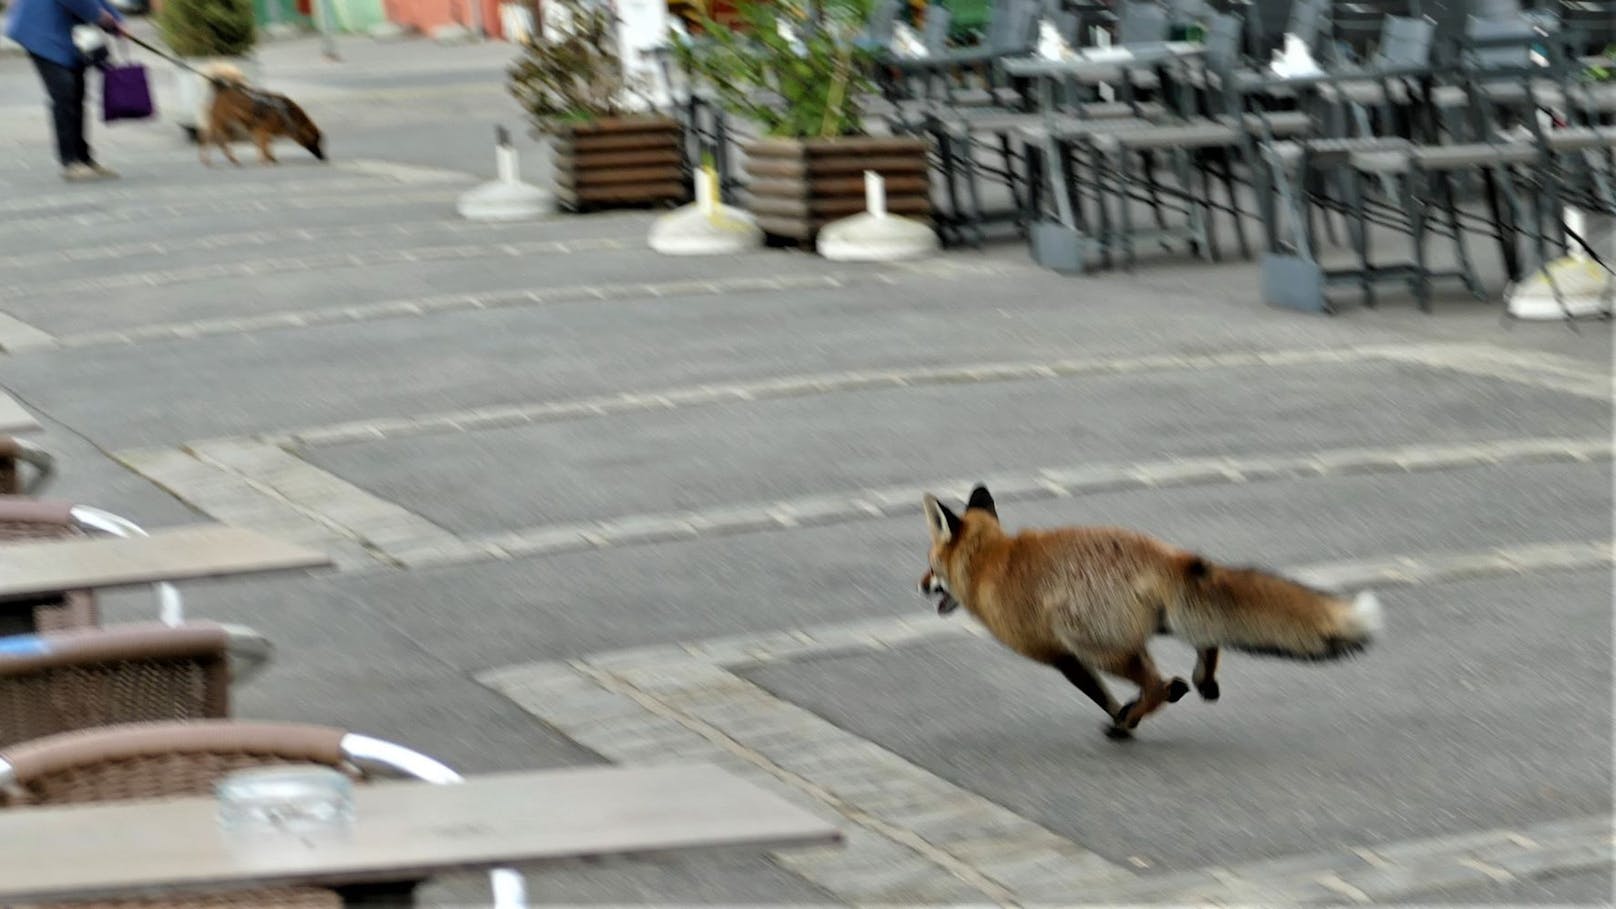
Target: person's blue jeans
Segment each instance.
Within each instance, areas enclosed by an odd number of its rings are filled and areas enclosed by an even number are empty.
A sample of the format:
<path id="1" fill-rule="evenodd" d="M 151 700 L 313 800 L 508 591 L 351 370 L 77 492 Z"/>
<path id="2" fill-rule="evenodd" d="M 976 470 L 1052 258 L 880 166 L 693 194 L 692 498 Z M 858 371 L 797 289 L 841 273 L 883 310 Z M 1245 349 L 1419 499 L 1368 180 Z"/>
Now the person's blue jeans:
<path id="1" fill-rule="evenodd" d="M 91 164 L 93 159 L 85 136 L 84 105 L 86 79 L 84 66 L 70 67 L 30 54 L 49 97 L 59 161 L 65 167 L 76 163 Z"/>

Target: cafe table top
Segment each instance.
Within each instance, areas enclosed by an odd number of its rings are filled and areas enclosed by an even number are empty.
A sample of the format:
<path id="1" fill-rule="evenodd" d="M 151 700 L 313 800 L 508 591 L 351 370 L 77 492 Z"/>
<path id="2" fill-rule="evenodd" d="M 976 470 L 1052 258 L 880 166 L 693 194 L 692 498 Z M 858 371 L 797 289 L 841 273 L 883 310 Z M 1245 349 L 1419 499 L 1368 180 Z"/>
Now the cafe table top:
<path id="1" fill-rule="evenodd" d="M 72 537 L 0 544 L 0 600 L 29 597 L 65 590 L 90 589 L 325 566 L 331 564 L 329 555 L 247 529 L 219 524 L 204 524 L 153 530 L 144 537 Z"/>
<path id="2" fill-rule="evenodd" d="M 414 880 L 449 871 L 470 871 L 591 857 L 642 856 L 707 849 L 765 849 L 834 844 L 841 838 L 834 824 L 760 787 L 711 765 L 662 765 L 531 771 L 470 777 L 463 783 L 384 782 L 354 786 L 355 821 L 347 836 L 323 841 L 236 842 L 220 830 L 213 796 L 0 810 L 0 904 L 37 900 L 78 900 L 273 886 L 339 886 Z"/>

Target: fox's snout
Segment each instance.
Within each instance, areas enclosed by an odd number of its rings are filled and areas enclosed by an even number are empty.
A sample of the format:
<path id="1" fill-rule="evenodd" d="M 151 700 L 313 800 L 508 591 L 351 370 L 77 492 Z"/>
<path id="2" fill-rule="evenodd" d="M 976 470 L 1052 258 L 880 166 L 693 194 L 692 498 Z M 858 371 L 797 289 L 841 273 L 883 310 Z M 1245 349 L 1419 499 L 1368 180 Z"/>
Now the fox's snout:
<path id="1" fill-rule="evenodd" d="M 947 615 L 956 609 L 960 605 L 950 592 L 946 584 L 932 570 L 928 570 L 923 576 L 918 585 L 919 592 L 927 596 L 938 596 L 938 615 Z"/>

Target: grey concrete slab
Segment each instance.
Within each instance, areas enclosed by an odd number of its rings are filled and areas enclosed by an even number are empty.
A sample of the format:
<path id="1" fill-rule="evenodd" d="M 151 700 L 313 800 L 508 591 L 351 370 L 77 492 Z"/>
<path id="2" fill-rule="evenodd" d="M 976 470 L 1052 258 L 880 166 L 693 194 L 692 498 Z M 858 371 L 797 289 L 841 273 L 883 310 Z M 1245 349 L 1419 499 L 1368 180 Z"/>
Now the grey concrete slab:
<path id="1" fill-rule="evenodd" d="M 10 299 L 1 304 L 6 312 L 38 328 L 57 334 L 135 328 L 157 322 L 184 322 L 200 319 L 246 317 L 277 311 L 336 310 L 355 305 L 458 293 L 534 291 L 548 288 L 713 279 L 712 265 L 700 259 L 590 250 L 567 254 L 388 264 L 379 266 L 290 269 L 274 274 L 135 288 L 120 288 L 111 293 L 75 291 Z M 825 262 L 803 255 L 760 252 L 731 258 L 726 264 L 725 275 L 732 278 L 824 274 Z"/>
<path id="2" fill-rule="evenodd" d="M 1407 340 L 1402 334 L 1362 323 L 1303 323 L 1271 313 L 1236 323 L 1219 303 L 1185 305 L 1173 321 L 1151 327 L 1139 322 L 1131 302 L 1087 307 L 1062 294 L 1038 293 L 1013 301 L 983 302 L 1003 280 L 918 281 L 892 286 L 563 303 L 485 312 L 470 311 L 239 336 L 22 355 L 0 361 L 0 380 L 25 391 L 53 414 L 85 423 L 87 433 L 113 448 L 341 421 L 694 384 L 873 368 L 1204 352 L 1211 349 L 1320 348 L 1335 343 Z M 585 219 L 572 229 L 583 237 L 637 230 L 643 222 L 623 216 L 608 220 Z M 177 413 L 147 387 L 183 387 L 194 405 Z M 536 281 L 567 283 L 571 258 L 554 258 Z M 759 260 L 770 269 L 802 264 L 784 253 L 782 259 Z M 636 258 L 619 252 L 625 272 Z"/>
<path id="3" fill-rule="evenodd" d="M 1107 741 L 1095 707 L 1049 670 L 1020 659 L 989 641 L 972 640 L 881 654 L 771 666 L 746 673 L 766 687 L 960 785 L 964 785 L 1115 860 L 1143 859 L 1151 873 L 1581 816 L 1611 808 L 1610 579 L 1603 571 L 1435 586 L 1403 593 L 1389 610 L 1389 633 L 1382 644 L 1357 661 L 1315 666 L 1231 655 L 1222 668 L 1223 699 L 1209 706 L 1191 697 L 1144 722 L 1134 742 Z M 1162 647 L 1157 662 L 1177 672 L 1190 668 L 1186 650 Z"/>
<path id="4" fill-rule="evenodd" d="M 57 460 L 54 480 L 40 494 L 42 498 L 97 507 L 113 512 L 148 528 L 194 523 L 206 519 L 166 490 L 128 469 L 64 424 L 46 418 L 43 431 L 29 434 L 27 440 L 43 448 Z"/>
<path id="5" fill-rule="evenodd" d="M 332 725 L 393 740 L 430 754 L 465 772 L 488 772 L 597 762 L 601 759 L 529 717 L 515 705 L 433 655 L 426 647 L 392 626 L 367 600 L 345 591 L 319 576 L 238 578 L 182 585 L 188 618 L 245 624 L 267 635 L 276 648 L 272 663 L 259 675 L 235 690 L 234 715 Z M 105 604 L 106 621 L 151 621 L 153 614 L 138 595 L 125 595 Z"/>
<path id="6" fill-rule="evenodd" d="M 375 442 L 312 450 L 309 459 L 389 500 L 409 500 L 420 513 L 455 531 L 485 531 L 643 512 L 660 512 L 851 491 L 866 487 L 1056 467 L 1151 460 L 1172 456 L 1214 456 L 1582 432 L 1606 423 L 1607 407 L 1513 384 L 1388 363 L 1226 369 L 897 389 L 743 403 L 473 433 Z"/>
<path id="7" fill-rule="evenodd" d="M 543 659 L 560 659 L 602 650 L 891 615 L 926 615 L 931 608 L 913 589 L 925 566 L 925 532 L 918 516 L 523 559 L 359 576 L 333 576 L 329 583 L 384 616 L 450 664 L 473 670 Z M 1396 477 L 1355 477 L 1195 489 L 1154 490 L 1005 505 L 1002 513 L 1013 526 L 1109 521 L 1139 527 L 1232 562 L 1284 565 L 1444 551 L 1469 551 L 1519 543 L 1598 539 L 1609 534 L 1610 495 L 1605 465 L 1545 466 Z"/>

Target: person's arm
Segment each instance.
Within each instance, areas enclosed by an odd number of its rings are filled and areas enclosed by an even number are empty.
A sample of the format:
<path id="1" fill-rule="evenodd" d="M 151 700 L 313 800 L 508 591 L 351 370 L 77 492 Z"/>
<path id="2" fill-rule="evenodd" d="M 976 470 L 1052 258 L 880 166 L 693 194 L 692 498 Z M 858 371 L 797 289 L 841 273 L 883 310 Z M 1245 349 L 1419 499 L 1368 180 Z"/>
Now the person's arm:
<path id="1" fill-rule="evenodd" d="M 115 32 L 121 28 L 121 17 L 103 0 L 55 0 L 82 22 L 96 24 L 109 31 Z"/>
<path id="2" fill-rule="evenodd" d="M 102 14 L 96 23 L 111 34 L 117 35 L 122 33 L 123 18 L 119 12 L 105 0 L 99 0 Z"/>

